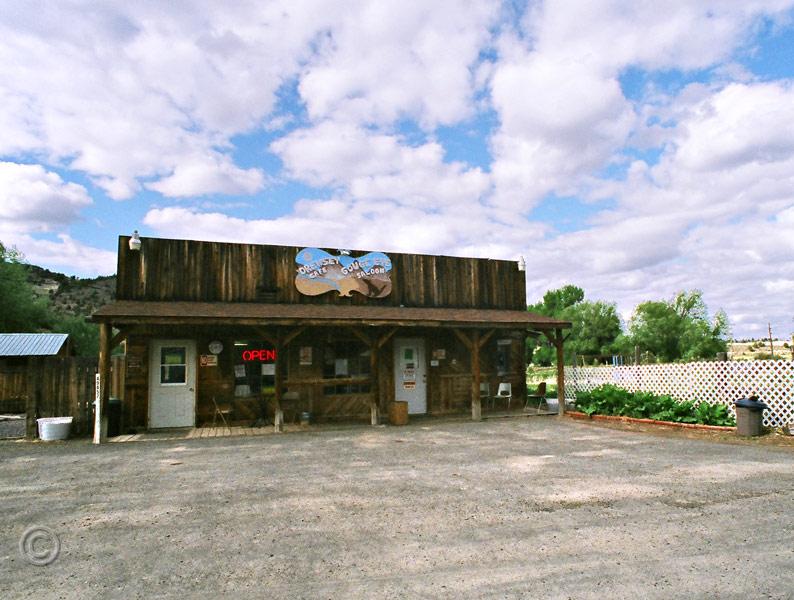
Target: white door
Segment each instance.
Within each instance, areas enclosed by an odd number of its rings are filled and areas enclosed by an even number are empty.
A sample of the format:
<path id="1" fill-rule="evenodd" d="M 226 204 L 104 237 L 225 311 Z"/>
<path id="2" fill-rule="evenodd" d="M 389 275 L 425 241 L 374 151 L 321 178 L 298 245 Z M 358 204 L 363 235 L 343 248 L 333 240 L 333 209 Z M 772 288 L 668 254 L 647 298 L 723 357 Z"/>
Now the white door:
<path id="1" fill-rule="evenodd" d="M 423 339 L 415 338 L 396 338 L 394 342 L 394 360 L 395 400 L 400 401 L 408 401 L 408 414 L 422 414 L 427 413 L 425 344 Z"/>
<path id="2" fill-rule="evenodd" d="M 195 426 L 196 347 L 194 340 L 153 340 L 150 347 L 149 428 L 186 427 Z"/>

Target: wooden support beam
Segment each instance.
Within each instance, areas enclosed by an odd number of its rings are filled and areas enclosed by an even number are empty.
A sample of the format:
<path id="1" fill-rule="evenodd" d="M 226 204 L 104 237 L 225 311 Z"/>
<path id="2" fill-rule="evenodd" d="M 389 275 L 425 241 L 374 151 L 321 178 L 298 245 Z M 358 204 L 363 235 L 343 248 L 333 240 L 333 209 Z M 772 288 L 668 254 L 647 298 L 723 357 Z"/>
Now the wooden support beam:
<path id="1" fill-rule="evenodd" d="M 380 402 L 379 391 L 379 377 L 378 344 L 373 342 L 370 348 L 370 365 L 371 381 L 370 385 L 371 397 L 370 401 L 371 419 L 371 425 L 375 426 L 379 425 L 379 406 Z"/>
<path id="2" fill-rule="evenodd" d="M 468 350 L 472 351 L 472 343 L 468 336 L 461 331 L 461 330 L 457 328 L 453 328 L 452 331 L 464 345 Z"/>
<path id="3" fill-rule="evenodd" d="M 479 339 L 479 347 L 482 348 L 492 336 L 495 332 L 493 329 L 489 331 Z"/>
<path id="4" fill-rule="evenodd" d="M 93 443 L 98 444 L 103 443 L 107 441 L 108 418 L 108 411 L 110 391 L 111 351 L 111 337 L 112 329 L 109 323 L 100 323 L 99 356 L 98 368 L 100 380 L 100 400 L 95 408 L 96 414 Z"/>
<path id="5" fill-rule="evenodd" d="M 305 331 L 306 327 L 300 327 L 285 335 L 281 342 L 282 346 L 286 346 Z"/>
<path id="6" fill-rule="evenodd" d="M 472 377 L 472 420 L 479 421 L 482 419 L 482 412 L 480 392 L 481 371 L 480 366 L 480 333 L 476 329 L 472 334 L 473 338 L 471 345 L 471 357 Z"/>
<path id="7" fill-rule="evenodd" d="M 276 348 L 280 346 L 279 340 L 278 336 L 275 336 L 270 332 L 260 327 L 254 327 L 254 330 L 261 339 L 268 342 Z M 278 357 L 278 351 L 277 354 Z"/>
<path id="8" fill-rule="evenodd" d="M 373 343 L 372 339 L 367 335 L 361 331 L 356 327 L 349 327 L 349 330 L 358 338 L 368 347 L 372 347 Z"/>
<path id="9" fill-rule="evenodd" d="M 275 343 L 276 352 L 275 373 L 275 380 L 274 385 L 275 389 L 274 400 L 274 429 L 277 433 L 283 431 L 283 412 L 281 404 L 283 380 L 283 367 L 284 361 L 283 348 L 281 344 Z"/>
<path id="10" fill-rule="evenodd" d="M 392 328 L 391 330 L 380 336 L 377 342 L 377 347 L 379 348 L 383 347 L 388 340 L 398 331 L 398 328 Z"/>
<path id="11" fill-rule="evenodd" d="M 561 329 L 556 329 L 555 334 L 554 343 L 556 348 L 557 370 L 557 384 L 558 406 L 558 414 L 561 418 L 565 413 L 565 386 L 564 363 L 564 338 Z"/>

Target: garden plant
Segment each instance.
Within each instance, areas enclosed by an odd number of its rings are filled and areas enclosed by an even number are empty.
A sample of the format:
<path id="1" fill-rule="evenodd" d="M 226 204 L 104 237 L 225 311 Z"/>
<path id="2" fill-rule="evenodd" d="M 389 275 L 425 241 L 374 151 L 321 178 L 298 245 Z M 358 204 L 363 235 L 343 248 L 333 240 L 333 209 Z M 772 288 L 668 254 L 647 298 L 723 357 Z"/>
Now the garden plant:
<path id="1" fill-rule="evenodd" d="M 611 384 L 605 384 L 588 392 L 577 392 L 576 397 L 576 407 L 582 412 L 590 416 L 595 414 L 623 416 L 684 423 L 726 426 L 735 426 L 735 420 L 725 404 L 711 404 L 704 401 L 678 400 L 666 395 L 658 396 L 648 392 L 631 392 Z"/>

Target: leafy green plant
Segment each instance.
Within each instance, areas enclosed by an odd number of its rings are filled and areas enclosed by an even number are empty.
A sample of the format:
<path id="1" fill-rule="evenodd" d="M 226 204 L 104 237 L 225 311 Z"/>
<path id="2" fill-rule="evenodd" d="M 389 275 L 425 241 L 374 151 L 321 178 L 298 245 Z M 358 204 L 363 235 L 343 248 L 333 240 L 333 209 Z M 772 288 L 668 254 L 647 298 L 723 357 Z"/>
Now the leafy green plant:
<path id="1" fill-rule="evenodd" d="M 725 404 L 710 404 L 704 401 L 678 400 L 668 395 L 657 396 L 648 392 L 630 392 L 612 384 L 605 384 L 589 392 L 577 392 L 576 405 L 579 410 L 590 416 L 594 414 L 626 416 L 634 418 L 648 418 L 656 420 L 686 423 L 731 426 L 735 425 L 735 421 Z"/>

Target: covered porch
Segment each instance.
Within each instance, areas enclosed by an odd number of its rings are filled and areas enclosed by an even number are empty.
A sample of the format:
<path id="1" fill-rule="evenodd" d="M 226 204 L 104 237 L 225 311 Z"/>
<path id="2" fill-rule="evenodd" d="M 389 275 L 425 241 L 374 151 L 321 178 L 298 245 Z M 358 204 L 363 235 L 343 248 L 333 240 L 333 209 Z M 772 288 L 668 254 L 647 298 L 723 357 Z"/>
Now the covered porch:
<path id="1" fill-rule="evenodd" d="M 93 317 L 100 326 L 101 415 L 107 415 L 109 358 L 114 347 L 124 342 L 127 356 L 127 376 L 124 412 L 126 423 L 142 429 L 151 429 L 152 374 L 163 367 L 152 353 L 157 340 L 190 340 L 195 346 L 192 356 L 183 359 L 196 367 L 193 427 L 210 422 L 220 406 L 230 418 L 232 431 L 238 426 L 272 424 L 272 431 L 283 431 L 286 421 L 293 423 L 305 411 L 321 422 L 368 420 L 373 426 L 381 423 L 389 404 L 406 392 L 421 391 L 425 399 L 414 407 L 421 414 L 439 416 L 468 414 L 473 420 L 506 412 L 505 401 L 492 402 L 501 382 L 511 385 L 510 408 L 523 410 L 526 396 L 525 340 L 528 335 L 544 335 L 558 348 L 558 412 L 565 412 L 562 351 L 564 341 L 563 330 L 571 324 L 526 312 L 511 310 L 242 303 L 118 301 L 99 310 Z M 241 347 L 255 348 L 248 356 L 258 358 L 255 371 L 243 366 Z M 416 348 L 409 370 L 400 360 L 407 340 Z M 219 341 L 224 350 L 214 355 L 208 348 Z M 102 417 L 95 441 L 103 438 Z M 240 433 L 261 428 L 240 427 Z"/>

